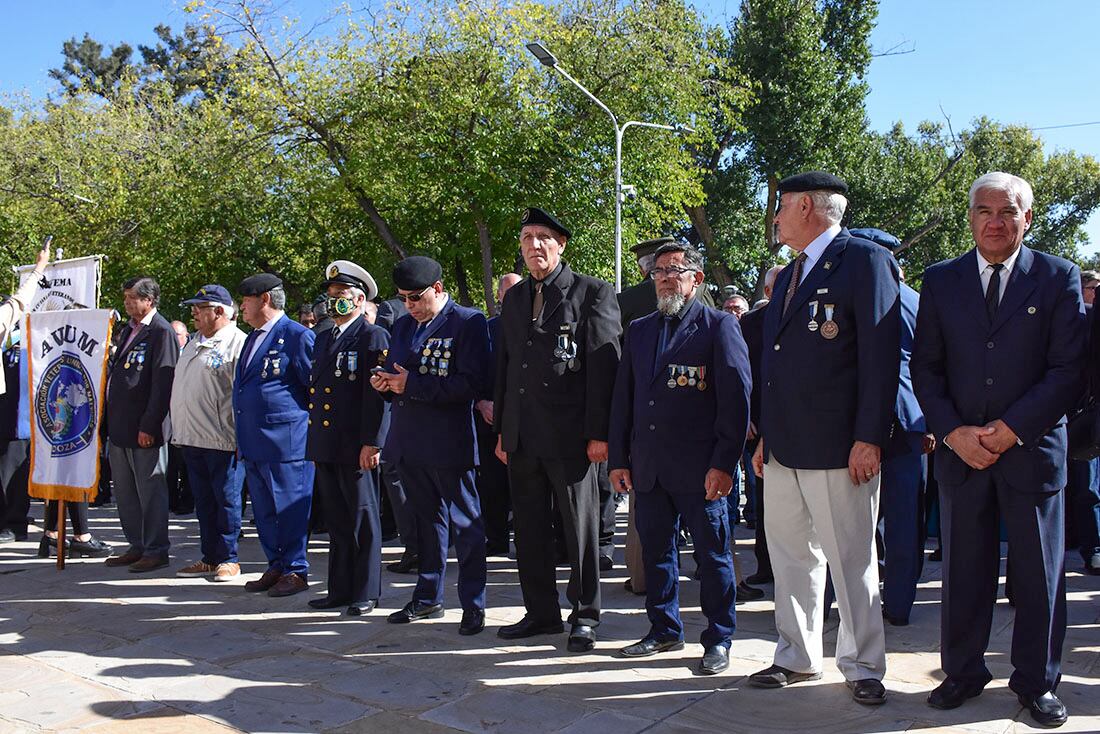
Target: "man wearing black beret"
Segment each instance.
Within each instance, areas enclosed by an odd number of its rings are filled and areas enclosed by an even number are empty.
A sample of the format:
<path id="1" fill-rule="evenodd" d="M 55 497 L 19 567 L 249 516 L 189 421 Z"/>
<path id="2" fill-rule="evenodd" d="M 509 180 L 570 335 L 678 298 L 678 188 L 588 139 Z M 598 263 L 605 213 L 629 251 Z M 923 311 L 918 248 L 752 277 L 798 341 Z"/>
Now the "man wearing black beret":
<path id="1" fill-rule="evenodd" d="M 578 653 L 592 649 L 600 614 L 598 539 L 599 511 L 597 464 L 607 461 L 610 404 L 620 347 L 620 314 L 613 290 L 608 283 L 573 272 L 560 258 L 571 233 L 555 217 L 540 209 L 528 208 L 521 218 L 520 245 L 530 276 L 509 290 L 503 301 L 494 402 L 499 458 L 509 466 L 517 560 L 526 613 L 521 621 L 498 630 L 501 638 L 512 639 L 563 632 L 552 549 L 551 494 L 561 510 L 571 571 L 567 594 L 571 607 L 568 649 Z"/>
<path id="2" fill-rule="evenodd" d="M 765 523 L 775 582 L 775 624 L 780 637 L 772 666 L 750 676 L 750 685 L 773 688 L 822 677 L 822 632 L 826 562 L 831 571 L 842 620 L 836 644 L 836 662 L 858 704 L 871 705 L 884 703 L 885 648 L 874 540 L 878 506 L 882 452 L 890 433 L 898 387 L 900 338 L 898 267 L 889 250 L 852 235 L 840 225 L 847 205 L 845 182 L 830 173 L 809 171 L 780 181 L 780 205 L 775 218 L 778 238 L 798 255 L 779 275 L 764 316 L 760 437 L 753 460 L 755 471 L 766 479 Z"/>
<path id="3" fill-rule="evenodd" d="M 458 632 L 463 635 L 475 635 L 484 629 L 486 573 L 486 541 L 475 477 L 478 456 L 473 409 L 474 401 L 487 391 L 489 364 L 489 337 L 485 316 L 479 311 L 456 304 L 443 288 L 441 265 L 429 257 L 413 256 L 398 263 L 392 272 L 398 298 L 405 302 L 406 313 L 395 321 L 385 368 L 371 378 L 371 384 L 391 405 L 391 422 L 382 454 L 395 465 L 417 523 L 419 578 L 408 605 L 387 617 L 392 624 L 443 617 L 444 585 L 449 540 L 453 540 L 459 565 L 458 594 L 463 611 Z"/>

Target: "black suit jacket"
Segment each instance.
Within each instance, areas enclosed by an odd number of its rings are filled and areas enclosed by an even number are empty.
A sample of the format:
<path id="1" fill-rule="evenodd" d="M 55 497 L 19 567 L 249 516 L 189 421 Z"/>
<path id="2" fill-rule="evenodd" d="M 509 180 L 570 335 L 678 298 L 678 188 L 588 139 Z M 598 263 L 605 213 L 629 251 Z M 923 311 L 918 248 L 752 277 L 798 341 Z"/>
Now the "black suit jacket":
<path id="1" fill-rule="evenodd" d="M 764 317 L 767 307 L 762 307 L 743 315 L 740 321 L 740 327 L 743 338 L 747 346 L 751 369 L 752 389 L 750 401 L 750 419 L 759 431 L 760 421 L 761 391 L 760 381 L 761 375 L 761 361 L 763 345 L 763 337 Z"/>
<path id="2" fill-rule="evenodd" d="M 114 445 L 126 448 L 139 448 L 138 431 L 154 436 L 154 447 L 165 444 L 165 424 L 168 413 L 175 368 L 180 350 L 175 333 L 166 319 L 158 311 L 148 325 L 143 325 L 131 344 L 124 348 L 133 330 L 129 322 L 118 333 L 115 342 L 117 348 L 109 366 L 109 386 L 106 404 L 105 434 Z"/>
<path id="3" fill-rule="evenodd" d="M 529 277 L 514 286 L 505 295 L 500 318 L 500 341 L 494 345 L 497 356 L 495 395 L 495 430 L 501 434 L 503 450 L 547 458 L 585 458 L 587 441 L 608 439 L 610 406 L 620 350 L 620 315 L 615 295 L 609 283 L 573 272 L 563 261 L 557 274 L 543 290 L 544 305 L 540 324 L 532 323 L 533 282 Z M 562 350 L 575 353 L 572 368 Z"/>

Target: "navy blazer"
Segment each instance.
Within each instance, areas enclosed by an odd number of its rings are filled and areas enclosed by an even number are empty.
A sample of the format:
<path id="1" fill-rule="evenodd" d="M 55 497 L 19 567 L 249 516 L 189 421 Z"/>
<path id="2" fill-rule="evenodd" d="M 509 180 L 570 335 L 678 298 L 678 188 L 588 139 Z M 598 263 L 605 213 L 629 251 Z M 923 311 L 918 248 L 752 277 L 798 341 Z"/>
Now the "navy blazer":
<path id="1" fill-rule="evenodd" d="M 927 432 L 926 422 L 913 388 L 910 365 L 913 348 L 917 314 L 919 306 L 919 294 L 903 282 L 900 286 L 900 312 L 901 316 L 899 385 L 895 410 L 901 430 L 922 433 Z"/>
<path id="2" fill-rule="evenodd" d="M 479 463 L 473 414 L 473 402 L 487 393 L 489 361 L 489 339 L 485 316 L 479 311 L 456 304 L 451 297 L 423 334 L 420 345 L 411 344 L 419 322 L 407 314 L 397 319 L 393 326 L 386 368 L 392 374 L 396 363 L 401 365 L 409 372 L 404 394 L 382 393 L 391 405 L 390 427 L 382 454 L 388 462 L 408 461 L 422 466 L 456 468 L 474 467 Z M 422 354 L 423 344 L 438 345 L 439 356 Z M 451 358 L 444 357 L 445 352 L 444 339 L 450 339 Z M 447 375 L 431 374 L 430 369 L 444 367 Z"/>
<path id="3" fill-rule="evenodd" d="M 758 430 L 760 423 L 760 407 L 762 387 L 761 376 L 761 366 L 763 335 L 763 324 L 767 306 L 743 314 L 739 322 L 741 333 L 747 347 L 751 367 L 752 393 L 750 400 L 750 419 Z"/>
<path id="4" fill-rule="evenodd" d="M 138 433 L 143 432 L 154 437 L 154 446 L 163 445 L 166 441 L 165 431 L 175 369 L 180 351 L 175 333 L 169 323 L 158 311 L 147 325 L 142 325 L 137 335 L 129 345 L 125 346 L 132 332 L 131 324 L 127 323 L 118 333 L 115 343 L 117 347 L 109 365 L 109 382 L 105 413 L 106 434 L 113 445 L 128 448 L 139 448 Z"/>
<path id="5" fill-rule="evenodd" d="M 1008 449 L 989 470 L 1020 492 L 1047 492 L 1060 490 L 1066 484 L 1066 446 L 1065 415 L 1079 399 L 1085 386 L 1086 324 L 1078 267 L 1066 260 L 1022 246 L 992 324 L 988 319 L 975 250 L 929 267 L 924 275 L 911 368 L 916 393 L 931 431 L 940 439 L 935 462 L 936 479 L 946 485 L 960 485 L 972 469 L 942 442 L 959 425 L 981 426 L 1001 418 L 1024 444 Z"/>
<path id="6" fill-rule="evenodd" d="M 385 330 L 366 321 L 361 315 L 343 330 L 336 343 L 332 344 L 332 328 L 323 332 L 316 338 L 309 390 L 309 417 L 307 435 L 307 458 L 316 462 L 336 463 L 358 467 L 362 446 L 379 447 L 385 403 L 379 393 L 370 386 L 370 369 L 384 363 L 390 337 Z"/>
<path id="7" fill-rule="evenodd" d="M 765 315 L 761 374 L 763 379 L 760 432 L 768 455 L 772 455 L 784 466 L 801 469 L 834 469 L 847 467 L 853 443 L 857 440 L 885 448 L 895 414 L 899 369 L 899 275 L 896 261 L 887 249 L 841 230 L 797 289 L 787 311 L 783 314 L 784 297 L 793 272 L 793 262 L 778 275 Z M 838 328 L 835 338 L 825 339 L 826 306 L 833 306 L 832 319 Z M 816 302 L 816 330 L 810 330 L 811 304 Z"/>
<path id="8" fill-rule="evenodd" d="M 307 431 L 307 396 L 315 337 L 312 331 L 284 314 L 264 337 L 247 366 L 245 361 L 258 332 L 252 332 L 246 340 L 238 365 L 233 393 L 238 450 L 242 459 L 262 463 L 288 462 L 305 459 Z"/>
<path id="9" fill-rule="evenodd" d="M 630 323 L 614 386 L 609 437 L 609 469 L 630 468 L 635 490 L 648 493 L 658 484 L 670 493 L 705 493 L 704 478 L 711 467 L 733 474 L 742 455 L 749 418 L 751 379 L 748 352 L 735 316 L 705 307 L 697 300 L 693 300 L 669 343 L 659 365 L 654 364 L 663 317 L 657 312 Z M 705 368 L 705 390 L 698 389 L 698 384 L 669 387 L 669 364 Z"/>

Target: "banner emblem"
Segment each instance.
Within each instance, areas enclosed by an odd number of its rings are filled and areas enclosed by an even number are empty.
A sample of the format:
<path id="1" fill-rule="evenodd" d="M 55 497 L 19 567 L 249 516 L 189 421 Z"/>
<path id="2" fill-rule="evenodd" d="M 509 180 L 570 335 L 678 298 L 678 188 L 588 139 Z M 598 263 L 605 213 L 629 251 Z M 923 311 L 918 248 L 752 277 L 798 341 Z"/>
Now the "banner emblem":
<path id="1" fill-rule="evenodd" d="M 49 443 L 51 457 L 66 457 L 80 452 L 93 443 L 96 411 L 96 390 L 88 373 L 78 356 L 66 353 L 60 356 L 46 368 L 35 396 L 35 411 L 40 430 Z"/>

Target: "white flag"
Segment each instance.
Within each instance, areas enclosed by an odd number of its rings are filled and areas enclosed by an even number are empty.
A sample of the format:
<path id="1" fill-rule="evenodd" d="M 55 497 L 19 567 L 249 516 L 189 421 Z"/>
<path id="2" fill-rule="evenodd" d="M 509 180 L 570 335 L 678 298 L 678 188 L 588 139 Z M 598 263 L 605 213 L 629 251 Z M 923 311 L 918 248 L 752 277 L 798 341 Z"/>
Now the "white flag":
<path id="1" fill-rule="evenodd" d="M 108 357 L 113 319 L 111 310 L 74 310 L 37 312 L 28 315 L 24 342 L 28 357 L 31 436 L 29 494 L 33 497 L 71 501 L 90 501 L 97 494 L 101 443 L 99 427 L 102 420 Z"/>
<path id="2" fill-rule="evenodd" d="M 44 278 L 50 283 L 49 288 L 40 288 L 32 304 L 28 304 L 28 312 L 61 310 L 73 306 L 84 309 L 98 307 L 100 256 L 89 256 L 53 262 L 46 266 Z M 20 286 L 33 275 L 33 265 L 25 265 L 16 269 L 20 279 Z"/>

